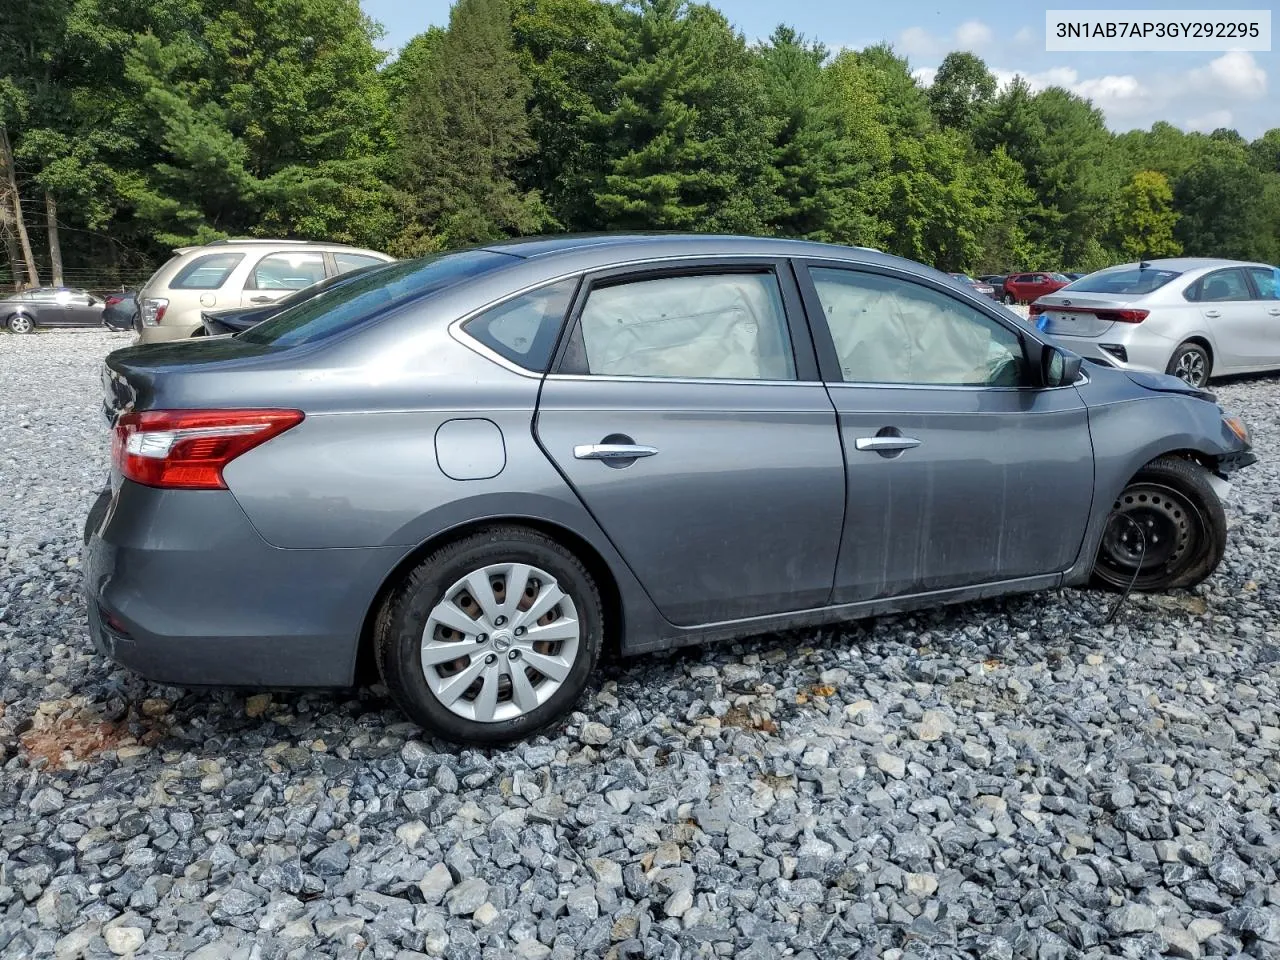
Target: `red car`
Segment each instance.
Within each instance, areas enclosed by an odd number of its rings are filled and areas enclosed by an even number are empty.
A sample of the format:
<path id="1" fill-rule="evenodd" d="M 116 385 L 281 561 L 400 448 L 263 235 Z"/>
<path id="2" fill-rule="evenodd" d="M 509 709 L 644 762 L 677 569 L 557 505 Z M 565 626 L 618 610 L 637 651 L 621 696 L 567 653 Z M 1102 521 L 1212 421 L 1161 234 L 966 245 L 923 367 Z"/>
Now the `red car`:
<path id="1" fill-rule="evenodd" d="M 1004 294 L 1003 299 L 1006 304 L 1021 303 L 1029 303 L 1043 295 L 1055 292 L 1070 283 L 1070 279 L 1060 273 L 1040 272 L 1011 274 L 1004 280 Z"/>

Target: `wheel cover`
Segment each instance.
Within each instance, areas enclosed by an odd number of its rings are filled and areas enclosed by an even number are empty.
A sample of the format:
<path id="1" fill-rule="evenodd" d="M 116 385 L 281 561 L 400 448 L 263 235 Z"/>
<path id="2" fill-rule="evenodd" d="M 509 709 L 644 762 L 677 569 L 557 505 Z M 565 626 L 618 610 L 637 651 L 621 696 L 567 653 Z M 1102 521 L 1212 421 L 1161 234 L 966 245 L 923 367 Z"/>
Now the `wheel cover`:
<path id="1" fill-rule="evenodd" d="M 1203 386 L 1206 378 L 1206 358 L 1200 351 L 1187 350 L 1179 355 L 1174 367 L 1174 375 L 1191 385 L 1198 387 Z"/>
<path id="2" fill-rule="evenodd" d="M 421 641 L 421 666 L 428 688 L 443 706 L 464 719 L 480 722 L 499 722 L 517 718 L 544 704 L 560 688 L 575 665 L 580 646 L 582 628 L 574 602 L 551 574 L 528 564 L 502 563 L 483 566 L 455 582 L 430 612 Z"/>
<path id="3" fill-rule="evenodd" d="M 11 330 L 16 333 L 26 333 L 30 331 L 32 325 L 29 318 L 22 316 L 16 316 L 10 319 L 9 324 Z"/>
<path id="4" fill-rule="evenodd" d="M 1136 483 L 1125 489 L 1115 504 L 1102 540 L 1096 570 L 1103 579 L 1115 586 L 1126 587 L 1131 581 L 1138 587 L 1156 584 L 1179 573 L 1192 558 L 1203 535 L 1203 522 L 1199 512 L 1187 496 L 1165 485 L 1152 483 Z M 1133 526 L 1134 522 L 1141 527 L 1145 540 L 1145 556 L 1142 549 L 1142 541 Z"/>

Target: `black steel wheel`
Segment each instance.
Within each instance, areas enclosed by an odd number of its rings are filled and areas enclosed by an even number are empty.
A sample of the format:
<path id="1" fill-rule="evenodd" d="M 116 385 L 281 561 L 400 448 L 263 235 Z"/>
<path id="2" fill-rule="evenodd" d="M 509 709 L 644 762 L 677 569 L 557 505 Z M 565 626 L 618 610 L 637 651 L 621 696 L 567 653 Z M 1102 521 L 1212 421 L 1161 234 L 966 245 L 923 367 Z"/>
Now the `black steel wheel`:
<path id="1" fill-rule="evenodd" d="M 1165 457 L 1148 464 L 1133 479 L 1116 500 L 1103 535 L 1095 565 L 1095 577 L 1105 586 L 1122 590 L 1131 585 L 1137 590 L 1154 591 L 1193 586 L 1211 574 L 1222 559 L 1226 540 L 1226 519 L 1220 502 L 1200 465 L 1181 458 Z"/>

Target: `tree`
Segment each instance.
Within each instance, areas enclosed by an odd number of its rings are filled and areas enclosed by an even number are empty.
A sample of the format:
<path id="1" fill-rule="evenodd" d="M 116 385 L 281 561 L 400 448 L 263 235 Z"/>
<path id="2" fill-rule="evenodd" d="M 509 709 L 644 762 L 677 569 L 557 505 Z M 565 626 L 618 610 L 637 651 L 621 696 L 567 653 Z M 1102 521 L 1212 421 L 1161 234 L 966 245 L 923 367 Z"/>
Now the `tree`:
<path id="1" fill-rule="evenodd" d="M 407 102 L 399 139 L 399 164 L 402 187 L 413 214 L 397 240 L 397 252 L 410 253 L 491 240 L 504 235 L 533 232 L 548 222 L 546 209 L 536 191 L 522 190 L 513 179 L 519 162 L 532 150 L 526 107 L 531 88 L 512 46 L 510 10 L 504 0 L 460 0 L 451 11 L 449 29 L 438 45 L 438 54 L 425 59 L 420 75 L 409 81 L 417 95 Z"/>
<path id="2" fill-rule="evenodd" d="M 1127 260 L 1136 260 L 1158 257 L 1177 256 L 1183 248 L 1174 238 L 1174 229 L 1179 216 L 1173 208 L 1173 192 L 1166 177 L 1157 171 L 1138 171 L 1121 191 L 1116 217 L 1117 246 Z"/>
<path id="3" fill-rule="evenodd" d="M 715 9 L 678 0 L 637 0 L 624 22 L 627 39 L 626 65 L 617 82 L 618 102 L 606 119 L 612 163 L 597 201 L 604 225 L 612 228 L 760 232 L 775 218 L 777 173 L 772 165 L 761 74 L 743 39 Z"/>
<path id="4" fill-rule="evenodd" d="M 1182 215 L 1173 232 L 1188 254 L 1270 262 L 1280 259 L 1275 226 L 1280 220 L 1280 190 L 1274 177 L 1269 178 L 1249 163 L 1244 149 L 1237 144 L 1219 143 L 1215 149 L 1207 153 L 1178 180 L 1174 188 L 1175 205 Z"/>
<path id="5" fill-rule="evenodd" d="M 136 36 L 126 63 L 127 77 L 145 108 L 143 126 L 159 150 L 132 202 L 163 243 L 197 243 L 234 233 L 281 234 L 380 244 L 391 227 L 385 180 L 388 118 L 385 92 L 376 73 L 382 56 L 375 48 L 376 27 L 361 13 L 357 0 L 197 0 L 199 7 L 182 27 Z"/>
<path id="6" fill-rule="evenodd" d="M 980 114 L 994 98 L 997 87 L 996 81 L 981 58 L 969 52 L 952 52 L 944 58 L 928 91 L 929 106 L 939 126 L 967 131 L 972 128 Z"/>
<path id="7" fill-rule="evenodd" d="M 518 181 L 543 196 L 554 219 L 568 231 L 598 230 L 602 224 L 595 200 L 610 166 L 608 115 L 617 105 L 617 83 L 625 59 L 619 6 L 594 0 L 517 0 L 513 9 L 513 42 L 523 72 L 530 79 L 529 130 L 536 145 L 519 163 Z"/>

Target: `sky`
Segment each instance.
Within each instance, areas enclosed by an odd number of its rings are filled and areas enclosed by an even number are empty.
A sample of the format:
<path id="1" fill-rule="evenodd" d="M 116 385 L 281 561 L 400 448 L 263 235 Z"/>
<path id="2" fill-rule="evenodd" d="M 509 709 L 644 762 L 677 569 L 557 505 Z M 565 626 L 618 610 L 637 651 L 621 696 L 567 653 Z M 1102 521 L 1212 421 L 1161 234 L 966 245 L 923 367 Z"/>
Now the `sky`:
<path id="1" fill-rule="evenodd" d="M 849 47 L 857 49 L 885 40 L 907 59 L 920 81 L 928 83 L 941 60 L 950 50 L 968 50 L 982 57 L 1002 84 L 1021 74 L 1033 87 L 1062 86 L 1091 100 L 1105 114 L 1109 126 L 1116 131 L 1149 127 L 1155 120 L 1165 120 L 1187 130 L 1210 131 L 1219 127 L 1234 127 L 1250 140 L 1280 123 L 1280 94 L 1275 77 L 1280 71 L 1280 53 L 1273 52 L 1165 53 L 1095 53 L 1045 52 L 1045 9 L 1096 9 L 1107 5 L 1095 2 L 1056 2 L 1036 6 L 1015 0 L 970 0 L 964 4 L 939 0 L 860 3 L 847 0 L 791 0 L 783 6 L 772 0 L 718 0 L 714 3 L 750 41 L 767 37 L 781 20 L 832 48 Z M 430 25 L 447 25 L 450 3 L 446 0 L 361 0 L 365 12 L 385 26 L 384 48 L 393 51 Z M 1177 9 L 1171 1 L 1126 0 L 1125 9 Z M 1180 6 L 1201 9 L 1227 6 L 1222 0 Z M 1230 5 L 1239 8 L 1265 8 L 1248 1 Z"/>

